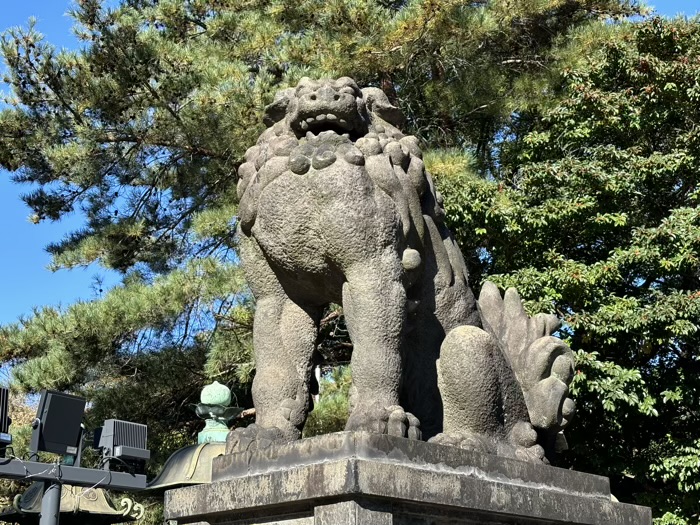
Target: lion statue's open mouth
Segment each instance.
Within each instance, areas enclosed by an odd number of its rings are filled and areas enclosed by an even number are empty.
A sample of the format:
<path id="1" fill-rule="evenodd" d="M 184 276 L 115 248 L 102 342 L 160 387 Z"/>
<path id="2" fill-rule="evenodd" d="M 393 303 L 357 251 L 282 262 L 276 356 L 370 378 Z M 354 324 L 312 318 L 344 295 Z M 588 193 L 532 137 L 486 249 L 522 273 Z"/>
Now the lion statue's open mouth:
<path id="1" fill-rule="evenodd" d="M 300 140 L 309 132 L 316 135 L 326 131 L 331 131 L 340 135 L 347 134 L 353 141 L 371 131 L 372 121 L 371 112 L 397 125 L 401 117 L 397 109 L 391 105 L 385 95 L 377 88 L 360 89 L 352 78 L 344 77 L 335 80 L 313 80 L 306 78 L 301 79 L 296 88 L 289 88 L 279 93 L 273 103 L 266 110 L 266 124 L 271 125 L 284 122 L 284 126 Z"/>
<path id="2" fill-rule="evenodd" d="M 326 82 L 315 81 L 308 79 L 302 79 L 294 90 L 294 96 L 281 102 L 286 105 L 287 121 L 290 128 L 299 139 L 309 132 L 316 135 L 326 131 L 331 131 L 341 135 L 345 134 L 352 135 L 353 139 L 366 132 L 367 128 L 366 110 L 362 102 L 362 92 L 352 79 L 345 77 L 334 81 Z"/>
<path id="3" fill-rule="evenodd" d="M 341 135 L 347 133 L 356 135 L 363 132 L 366 125 L 359 110 L 357 102 L 362 93 L 354 82 L 349 79 L 341 79 L 332 83 L 322 83 L 311 81 L 300 82 L 295 91 L 295 106 L 289 116 L 290 126 L 299 138 L 308 132 L 316 134 L 326 131 L 332 131 Z"/>

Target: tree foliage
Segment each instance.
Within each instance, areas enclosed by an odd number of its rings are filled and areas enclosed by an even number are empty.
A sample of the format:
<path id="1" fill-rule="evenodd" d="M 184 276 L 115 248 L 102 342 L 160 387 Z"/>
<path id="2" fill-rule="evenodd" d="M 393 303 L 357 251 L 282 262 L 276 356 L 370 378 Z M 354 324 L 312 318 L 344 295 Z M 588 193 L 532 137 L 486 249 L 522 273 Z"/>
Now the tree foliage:
<path id="1" fill-rule="evenodd" d="M 663 523 L 697 523 L 700 475 L 697 433 L 700 305 L 700 222 L 698 178 L 700 171 L 700 21 L 655 19 L 607 29 L 607 38 L 574 67 L 561 70 L 561 100 L 517 117 L 519 128 L 500 149 L 500 170 L 492 179 L 479 178 L 461 152 L 444 152 L 431 160 L 446 198 L 448 214 L 464 246 L 478 246 L 471 259 L 480 272 L 503 286 L 518 286 L 532 312 L 556 312 L 566 320 L 563 332 L 577 352 L 578 369 L 574 384 L 579 411 L 578 421 L 569 434 L 572 447 L 566 461 L 575 468 L 611 476 L 614 492 L 620 499 L 652 505 Z"/>
<path id="2" fill-rule="evenodd" d="M 350 367 L 345 365 L 334 367 L 326 371 L 320 382 L 318 398 L 304 428 L 303 437 L 310 437 L 344 430 L 349 414 L 349 395 L 352 379 Z"/>

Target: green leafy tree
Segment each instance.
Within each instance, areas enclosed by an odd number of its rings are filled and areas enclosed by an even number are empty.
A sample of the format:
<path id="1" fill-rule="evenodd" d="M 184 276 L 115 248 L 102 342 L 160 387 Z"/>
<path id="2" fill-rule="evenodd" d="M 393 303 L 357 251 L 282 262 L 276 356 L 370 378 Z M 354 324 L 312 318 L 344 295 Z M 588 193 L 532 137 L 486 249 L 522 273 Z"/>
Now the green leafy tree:
<path id="1" fill-rule="evenodd" d="M 577 353 L 578 367 L 574 385 L 580 415 L 568 433 L 571 449 L 563 462 L 577 469 L 610 476 L 618 499 L 651 505 L 660 524 L 698 524 L 700 487 L 699 414 L 700 220 L 698 179 L 700 168 L 700 20 L 654 18 L 637 24 L 605 27 L 605 37 L 574 64 L 562 69 L 554 97 L 539 107 L 529 107 L 514 116 L 513 129 L 499 148 L 499 167 L 488 179 L 478 175 L 473 159 L 458 150 L 438 152 L 427 159 L 446 197 L 448 215 L 464 246 L 479 247 L 469 255 L 477 274 L 521 291 L 531 312 L 556 312 L 566 321 L 562 332 Z"/>
<path id="2" fill-rule="evenodd" d="M 349 414 L 349 393 L 352 382 L 350 366 L 343 365 L 332 368 L 325 373 L 320 382 L 318 400 L 315 405 L 304 428 L 304 438 L 344 430 Z"/>

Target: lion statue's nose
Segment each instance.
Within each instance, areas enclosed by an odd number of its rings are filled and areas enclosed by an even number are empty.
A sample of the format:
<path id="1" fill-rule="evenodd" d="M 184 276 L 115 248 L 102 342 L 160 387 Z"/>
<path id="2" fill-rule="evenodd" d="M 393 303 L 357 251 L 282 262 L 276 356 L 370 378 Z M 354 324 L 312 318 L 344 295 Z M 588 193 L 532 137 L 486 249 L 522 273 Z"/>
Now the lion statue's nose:
<path id="1" fill-rule="evenodd" d="M 337 91 L 328 85 L 323 85 L 317 90 L 315 94 L 312 94 L 312 100 L 314 100 L 314 95 L 316 96 L 316 100 L 323 102 L 332 102 L 339 99 L 339 95 Z"/>

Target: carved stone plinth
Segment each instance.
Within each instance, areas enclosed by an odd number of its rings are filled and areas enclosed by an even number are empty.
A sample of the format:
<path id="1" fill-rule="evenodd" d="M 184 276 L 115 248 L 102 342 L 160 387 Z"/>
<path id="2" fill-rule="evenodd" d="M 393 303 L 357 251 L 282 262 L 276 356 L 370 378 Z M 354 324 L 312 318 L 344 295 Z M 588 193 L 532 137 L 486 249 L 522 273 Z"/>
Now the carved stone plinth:
<path id="1" fill-rule="evenodd" d="M 193 523 L 244 525 L 447 525 L 506 524 L 535 525 L 567 523 L 593 525 L 651 525 L 651 509 L 611 501 L 608 478 L 417 441 L 381 435 L 342 432 L 275 446 L 263 451 L 225 455 L 214 459 L 212 483 L 167 491 L 165 497 L 165 520 L 175 520 L 178 525 Z"/>

